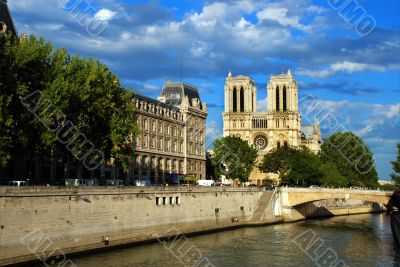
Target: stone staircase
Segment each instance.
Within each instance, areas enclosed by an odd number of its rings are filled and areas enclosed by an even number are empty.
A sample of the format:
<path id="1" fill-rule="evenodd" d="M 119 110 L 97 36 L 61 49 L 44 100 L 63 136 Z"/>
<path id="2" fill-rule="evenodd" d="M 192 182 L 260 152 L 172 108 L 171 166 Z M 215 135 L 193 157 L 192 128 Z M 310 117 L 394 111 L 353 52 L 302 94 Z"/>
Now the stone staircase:
<path id="1" fill-rule="evenodd" d="M 260 223 L 262 219 L 262 217 L 268 207 L 269 208 L 272 210 L 273 206 L 273 203 L 270 203 L 273 201 L 274 197 L 275 191 L 267 191 L 263 192 L 258 202 L 257 207 L 254 212 L 250 220 L 251 223 Z"/>

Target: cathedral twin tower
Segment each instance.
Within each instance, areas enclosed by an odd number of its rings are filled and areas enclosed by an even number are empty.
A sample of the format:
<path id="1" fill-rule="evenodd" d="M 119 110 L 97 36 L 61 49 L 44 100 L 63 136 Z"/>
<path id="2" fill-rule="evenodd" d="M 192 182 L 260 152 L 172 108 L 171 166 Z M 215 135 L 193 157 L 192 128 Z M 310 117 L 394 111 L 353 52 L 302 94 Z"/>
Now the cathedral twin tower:
<path id="1" fill-rule="evenodd" d="M 233 77 L 230 72 L 226 78 L 225 91 L 225 109 L 223 114 L 224 128 L 224 136 L 233 135 L 237 136 L 258 148 L 260 161 L 267 152 L 282 146 L 301 147 L 306 147 L 317 154 L 320 150 L 321 137 L 318 123 L 311 125 L 302 125 L 298 104 L 298 86 L 289 68 L 287 73 L 271 77 L 267 86 L 267 112 L 257 112 L 257 89 L 254 82 L 250 77 L 241 75 Z M 258 180 L 268 178 L 266 174 L 259 173 L 256 167 L 251 176 L 251 180 Z"/>

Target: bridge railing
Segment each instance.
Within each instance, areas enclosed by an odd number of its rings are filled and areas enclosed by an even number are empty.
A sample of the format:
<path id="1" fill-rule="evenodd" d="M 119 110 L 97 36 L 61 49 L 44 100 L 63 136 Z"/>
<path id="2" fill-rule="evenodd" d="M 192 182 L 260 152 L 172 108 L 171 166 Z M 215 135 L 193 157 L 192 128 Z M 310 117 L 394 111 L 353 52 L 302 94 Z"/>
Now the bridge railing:
<path id="1" fill-rule="evenodd" d="M 280 190 L 286 192 L 315 192 L 336 193 L 352 193 L 363 194 L 384 195 L 389 195 L 393 194 L 393 191 L 372 190 L 366 189 L 361 189 L 341 188 L 308 188 L 288 187 L 281 187 Z"/>

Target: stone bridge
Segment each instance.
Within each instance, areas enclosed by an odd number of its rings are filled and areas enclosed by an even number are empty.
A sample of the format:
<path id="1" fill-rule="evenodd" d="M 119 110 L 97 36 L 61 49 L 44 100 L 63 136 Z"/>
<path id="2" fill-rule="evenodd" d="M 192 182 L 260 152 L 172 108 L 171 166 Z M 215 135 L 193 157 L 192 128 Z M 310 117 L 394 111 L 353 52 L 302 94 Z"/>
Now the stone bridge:
<path id="1" fill-rule="evenodd" d="M 387 208 L 391 206 L 391 199 L 393 195 L 393 192 L 373 190 L 349 189 L 335 189 L 323 188 L 319 189 L 313 188 L 287 188 L 279 188 L 279 196 L 275 203 L 275 211 L 280 210 L 282 216 L 285 221 L 294 221 L 303 219 L 310 216 L 310 214 L 317 212 L 326 212 L 329 216 L 329 210 L 321 211 L 322 207 L 317 207 L 311 203 L 316 201 L 332 199 L 346 199 L 367 201 L 377 203 L 379 207 L 383 208 L 383 206 Z"/>

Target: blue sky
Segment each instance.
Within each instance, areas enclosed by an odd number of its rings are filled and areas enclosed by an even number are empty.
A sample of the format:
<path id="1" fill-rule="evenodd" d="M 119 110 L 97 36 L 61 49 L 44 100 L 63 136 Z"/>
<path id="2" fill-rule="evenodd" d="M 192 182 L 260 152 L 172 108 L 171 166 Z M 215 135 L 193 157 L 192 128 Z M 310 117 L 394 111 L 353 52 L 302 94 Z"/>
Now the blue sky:
<path id="1" fill-rule="evenodd" d="M 213 138 L 222 135 L 222 119 L 225 76 L 230 71 L 235 75 L 249 75 L 255 80 L 258 90 L 258 110 L 266 109 L 266 85 L 270 76 L 281 72 L 281 64 L 290 67 L 300 86 L 300 99 L 306 95 L 313 95 L 325 112 L 338 121 L 341 129 L 351 130 L 362 138 L 374 153 L 380 179 L 388 180 L 391 170 L 390 161 L 396 158 L 395 144 L 400 141 L 400 0 L 377 1 L 369 0 L 350 1 L 339 9 L 340 0 L 313 1 L 308 0 L 258 1 L 254 0 L 232 1 L 172 1 L 162 0 L 158 1 L 98 0 L 94 1 L 70 0 L 49 1 L 45 0 L 10 0 L 9 5 L 19 32 L 43 36 L 56 47 L 66 47 L 71 53 L 95 58 L 106 64 L 118 75 L 125 86 L 151 97 L 157 97 L 164 82 L 168 80 L 180 81 L 181 55 L 183 59 L 183 80 L 198 86 L 203 101 L 208 104 L 209 114 L 207 121 L 208 133 Z M 75 13 L 67 8 L 79 2 L 83 3 L 74 11 L 83 10 L 84 3 L 92 8 L 86 20 L 78 19 Z M 99 35 L 92 36 L 85 26 L 91 21 L 101 22 L 105 27 Z M 362 15 L 353 21 L 343 12 L 357 6 Z M 334 128 L 331 123 L 321 121 L 325 134 Z M 313 122 L 315 116 L 308 119 Z M 300 110 L 305 114 L 308 110 Z M 364 20 L 364 24 L 358 22 Z"/>

